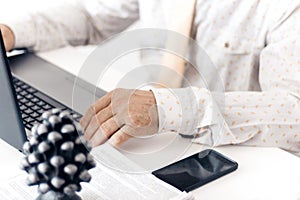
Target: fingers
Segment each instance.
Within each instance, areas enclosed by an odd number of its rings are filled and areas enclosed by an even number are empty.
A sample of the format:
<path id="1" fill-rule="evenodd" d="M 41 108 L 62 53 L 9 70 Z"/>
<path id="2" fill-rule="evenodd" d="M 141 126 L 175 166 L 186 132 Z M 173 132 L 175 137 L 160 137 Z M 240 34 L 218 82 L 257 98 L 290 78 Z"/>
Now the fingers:
<path id="1" fill-rule="evenodd" d="M 128 127 L 130 126 L 125 125 L 114 134 L 113 134 L 109 140 L 109 142 L 112 146 L 117 147 L 118 147 L 122 144 L 128 140 L 133 137 L 133 136 L 128 133 L 132 132 L 132 128 Z"/>
<path id="2" fill-rule="evenodd" d="M 158 117 L 155 97 L 152 92 L 146 91 L 136 91 L 121 89 L 116 89 L 100 99 L 92 106 L 89 109 L 80 122 L 84 129 L 86 139 L 91 141 L 93 147 L 100 145 L 109 139 L 110 143 L 114 146 L 118 146 L 132 137 L 148 136 L 157 132 L 158 126 Z"/>
<path id="3" fill-rule="evenodd" d="M 113 117 L 109 119 L 100 126 L 94 134 L 90 137 L 90 141 L 93 147 L 103 144 L 108 138 L 120 129 L 122 125 L 117 123 L 116 118 L 117 117 Z"/>
<path id="4" fill-rule="evenodd" d="M 94 116 L 93 116 L 91 120 L 87 126 L 82 128 L 85 130 L 85 138 L 89 140 L 95 133 L 100 126 L 106 121 L 110 118 L 114 116 L 113 115 L 112 109 L 110 104 L 109 106 L 105 108 L 99 112 Z"/>
<path id="5" fill-rule="evenodd" d="M 15 36 L 11 28 L 3 24 L 0 24 L 0 27 L 4 42 L 4 44 L 6 51 L 9 51 L 13 49 L 15 45 Z"/>
<path id="6" fill-rule="evenodd" d="M 86 129 L 93 118 L 98 112 L 102 110 L 109 105 L 110 105 L 111 101 L 111 97 L 112 93 L 110 93 L 112 92 L 108 93 L 97 101 L 96 103 L 89 108 L 85 115 L 81 118 L 80 123 L 84 129 L 84 130 Z"/>

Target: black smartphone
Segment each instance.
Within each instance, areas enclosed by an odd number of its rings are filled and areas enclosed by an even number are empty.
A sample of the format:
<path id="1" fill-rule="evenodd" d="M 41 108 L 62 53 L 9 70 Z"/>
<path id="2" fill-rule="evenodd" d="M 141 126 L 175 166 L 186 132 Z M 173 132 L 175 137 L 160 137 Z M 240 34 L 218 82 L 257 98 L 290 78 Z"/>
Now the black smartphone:
<path id="1" fill-rule="evenodd" d="M 238 168 L 238 163 L 228 158 L 216 151 L 211 149 L 207 149 L 181 160 L 162 168 L 152 172 L 153 175 L 171 185 L 182 191 L 188 192 L 216 179 L 231 172 L 232 172 Z"/>

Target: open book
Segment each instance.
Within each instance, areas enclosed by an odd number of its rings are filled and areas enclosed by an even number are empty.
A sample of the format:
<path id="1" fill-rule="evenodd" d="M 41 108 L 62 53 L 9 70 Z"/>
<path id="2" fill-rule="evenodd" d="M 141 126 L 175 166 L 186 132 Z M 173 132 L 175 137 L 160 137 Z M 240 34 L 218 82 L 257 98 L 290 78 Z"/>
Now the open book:
<path id="1" fill-rule="evenodd" d="M 92 149 L 92 154 L 94 157 L 97 164 L 96 168 L 90 170 L 92 177 L 91 183 L 82 183 L 82 190 L 79 194 L 83 200 L 103 200 L 101 199 L 114 200 L 118 199 L 127 200 L 164 200 L 168 199 L 177 200 L 191 200 L 195 198 L 189 193 L 182 192 L 170 185 L 158 179 L 150 173 L 133 173 L 134 171 L 141 172 L 140 166 L 138 166 L 108 144 Z M 1 200 L 17 200 L 21 199 L 26 200 L 30 200 L 34 199 L 38 196 L 37 187 L 30 187 L 25 184 L 26 174 L 24 173 L 11 179 L 7 183 L 0 185 L 0 194 Z"/>

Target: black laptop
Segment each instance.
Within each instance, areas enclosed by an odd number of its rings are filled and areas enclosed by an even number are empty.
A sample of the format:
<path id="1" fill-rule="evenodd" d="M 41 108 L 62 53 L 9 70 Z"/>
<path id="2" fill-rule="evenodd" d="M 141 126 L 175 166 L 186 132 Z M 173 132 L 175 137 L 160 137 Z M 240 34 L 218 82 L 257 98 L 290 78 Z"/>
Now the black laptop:
<path id="1" fill-rule="evenodd" d="M 44 111 L 55 108 L 59 108 L 63 110 L 68 110 L 76 121 L 79 121 L 82 116 L 68 107 L 21 80 L 12 75 L 6 53 L 1 32 L 0 33 L 0 86 L 0 138 L 16 148 L 22 150 L 23 143 L 27 140 L 27 136 L 34 124 L 42 122 L 41 116 Z"/>

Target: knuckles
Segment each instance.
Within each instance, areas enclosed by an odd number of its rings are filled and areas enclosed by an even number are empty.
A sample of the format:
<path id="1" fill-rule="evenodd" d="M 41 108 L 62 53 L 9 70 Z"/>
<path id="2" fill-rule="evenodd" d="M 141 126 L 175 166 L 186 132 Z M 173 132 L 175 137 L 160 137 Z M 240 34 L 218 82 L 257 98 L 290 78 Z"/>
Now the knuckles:
<path id="1" fill-rule="evenodd" d="M 129 114 L 130 123 L 133 127 L 137 127 L 137 128 L 149 126 L 151 123 L 151 119 L 149 115 L 145 114 L 137 113 L 133 113 L 135 114 Z"/>
<path id="2" fill-rule="evenodd" d="M 146 91 L 125 89 L 117 88 L 107 93 L 106 100 L 110 99 L 109 105 L 107 105 L 113 114 L 114 120 L 117 126 L 121 128 L 122 125 L 129 125 L 132 129 L 129 134 L 136 135 L 132 132 L 140 132 L 144 129 L 147 133 L 147 131 L 157 129 L 158 123 L 158 118 L 157 109 L 153 109 L 156 105 L 156 101 L 154 97 L 152 92 Z M 97 126 L 105 137 L 108 138 L 112 131 L 113 131 L 109 124 L 104 122 L 100 123 L 98 118 L 102 116 L 98 115 L 96 117 L 96 109 L 98 104 L 101 103 L 101 99 L 93 105 L 89 107 L 88 111 L 89 115 L 94 116 L 91 120 L 95 120 L 92 124 Z M 143 130 L 143 135 L 145 133 Z"/>

